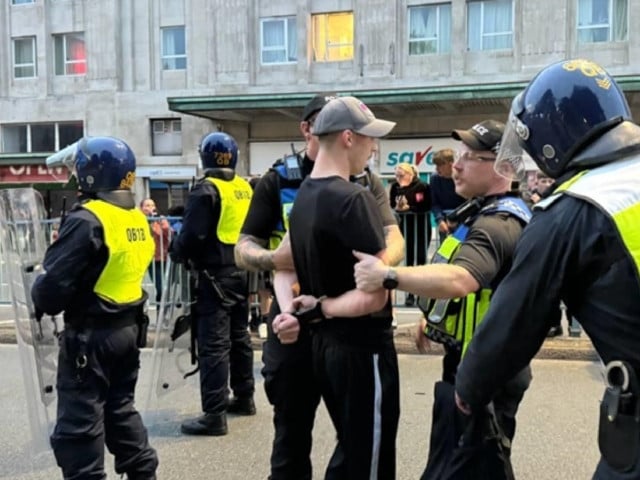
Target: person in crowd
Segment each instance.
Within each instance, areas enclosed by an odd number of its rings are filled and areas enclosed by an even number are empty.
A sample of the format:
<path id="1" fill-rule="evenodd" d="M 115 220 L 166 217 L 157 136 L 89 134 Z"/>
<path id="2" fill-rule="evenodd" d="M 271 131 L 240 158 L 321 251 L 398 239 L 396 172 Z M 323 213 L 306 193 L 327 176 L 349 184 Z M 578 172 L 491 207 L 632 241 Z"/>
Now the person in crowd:
<path id="1" fill-rule="evenodd" d="M 185 209 L 182 228 L 172 244 L 171 253 L 172 260 L 189 264 L 197 276 L 196 302 L 192 327 L 196 329 L 202 415 L 182 423 L 181 430 L 186 435 L 222 436 L 228 434 L 227 413 L 242 415 L 256 415 L 254 399 L 253 353 L 248 330 L 248 286 L 246 273 L 237 267 L 234 260 L 234 248 L 251 201 L 252 191 L 248 182 L 235 173 L 238 157 L 238 147 L 234 138 L 224 132 L 212 132 L 202 139 L 199 150 L 204 175 L 190 192 Z M 235 396 L 229 399 L 229 386 Z"/>
<path id="2" fill-rule="evenodd" d="M 384 285 L 404 290 L 429 299 L 417 333 L 417 346 L 422 351 L 427 351 L 429 340 L 443 343 L 445 350 L 442 381 L 436 384 L 429 460 L 422 479 L 437 479 L 451 468 L 450 462 L 461 450 L 456 452 L 456 442 L 450 443 L 446 438 L 458 438 L 466 432 L 455 414 L 454 391 L 457 375 L 456 370 L 478 325 L 483 321 L 483 314 L 510 267 L 518 239 L 530 217 L 530 211 L 517 193 L 511 191 L 511 182 L 494 171 L 494 165 L 504 129 L 504 123 L 493 120 L 485 120 L 466 130 L 453 130 L 452 137 L 461 142 L 453 167 L 453 179 L 457 193 L 468 201 L 454 211 L 459 227 L 444 240 L 431 264 L 422 266 L 390 268 L 371 255 L 359 255 L 363 259 L 354 268 L 358 288 L 366 292 L 372 292 Z M 517 409 L 532 378 L 529 366 L 525 366 L 506 380 L 492 398 L 496 418 L 504 436 L 504 443 L 508 446 L 515 436 Z M 479 412 L 477 421 L 487 418 L 485 412 Z M 510 447 L 506 447 L 504 454 L 508 456 Z"/>
<path id="3" fill-rule="evenodd" d="M 406 252 L 405 265 L 425 265 L 428 246 L 431 236 L 431 225 L 429 213 L 431 206 L 431 197 L 429 185 L 420 180 L 417 169 L 414 165 L 407 163 L 399 163 L 395 169 L 395 181 L 390 188 L 390 205 L 399 215 L 402 232 L 406 242 Z M 406 306 L 413 306 L 416 298 L 410 292 L 406 297 L 405 302 Z"/>
<path id="4" fill-rule="evenodd" d="M 543 172 L 555 180 L 553 192 L 535 206 L 533 218 L 520 239 L 510 271 L 493 297 L 489 309 L 471 341 L 457 373 L 455 402 L 465 415 L 482 409 L 508 379 L 529 363 L 544 341 L 550 326 L 551 313 L 562 300 L 584 328 L 604 364 L 607 387 L 600 406 L 599 445 L 602 456 L 593 476 L 595 480 L 618 480 L 640 478 L 640 448 L 638 423 L 640 347 L 640 258 L 637 229 L 640 224 L 640 127 L 633 123 L 627 100 L 614 79 L 603 67 L 589 60 L 573 59 L 555 63 L 543 68 L 513 101 L 495 169 L 507 177 L 521 177 L 524 171 L 523 157 L 526 152 Z M 567 391 L 567 399 L 576 393 Z"/>
<path id="5" fill-rule="evenodd" d="M 331 101 L 318 113 L 312 132 L 319 137 L 319 149 L 313 170 L 301 187 L 291 212 L 289 227 L 290 244 L 295 270 L 277 270 L 274 279 L 276 294 L 283 311 L 273 321 L 273 330 L 283 344 L 295 342 L 301 330 L 311 330 L 311 350 L 313 375 L 337 433 L 337 444 L 326 471 L 325 479 L 395 479 L 395 441 L 399 416 L 399 382 L 397 358 L 393 340 L 391 305 L 388 293 L 382 286 L 370 293 L 356 290 L 353 276 L 354 250 L 366 252 L 384 261 L 385 247 L 383 224 L 375 199 L 370 191 L 348 180 L 350 176 L 362 172 L 376 145 L 375 139 L 387 135 L 396 123 L 379 119 L 356 97 L 338 97 Z M 294 299 L 293 286 L 299 286 L 300 296 Z"/>
<path id="6" fill-rule="evenodd" d="M 158 464 L 157 454 L 149 444 L 147 432 L 134 405 L 134 394 L 138 376 L 141 347 L 145 345 L 148 319 L 142 310 L 148 297 L 142 286 L 143 278 L 153 255 L 154 247 L 146 218 L 136 207 L 132 190 L 135 178 L 136 162 L 134 154 L 124 141 L 110 137 L 85 137 L 77 143 L 72 168 L 77 178 L 79 191 L 78 201 L 61 222 L 58 239 L 48 247 L 43 263 L 45 273 L 37 277 L 32 289 L 32 298 L 37 311 L 53 316 L 63 311 L 65 327 L 61 335 L 56 387 L 58 396 L 56 425 L 51 436 L 53 453 L 65 479 L 106 479 L 104 468 L 104 445 L 115 456 L 115 472 L 132 479 L 153 480 Z"/>
<path id="7" fill-rule="evenodd" d="M 170 241 L 171 228 L 166 218 L 159 217 L 154 199 L 146 198 L 140 202 L 140 208 L 148 219 L 155 245 L 155 250 L 153 262 L 149 269 L 149 273 L 154 284 L 156 292 L 155 295 L 156 304 L 160 303 L 162 292 L 162 280 L 164 272 L 164 268 L 167 258 Z"/>
<path id="8" fill-rule="evenodd" d="M 455 185 L 452 176 L 453 172 L 454 150 L 447 148 L 436 151 L 433 157 L 433 162 L 435 166 L 435 173 L 431 175 L 429 185 L 430 183 L 431 198 L 432 202 L 431 207 L 438 228 L 439 240 L 441 244 L 454 226 L 447 220 L 447 215 L 454 210 L 464 202 L 464 198 L 457 194 L 455 190 Z"/>
<path id="9" fill-rule="evenodd" d="M 268 335 L 263 347 L 263 364 L 264 387 L 269 401 L 273 406 L 274 439 L 272 443 L 270 476 L 272 480 L 312 480 L 311 452 L 313 423 L 320 396 L 316 379 L 313 374 L 311 355 L 311 337 L 306 329 L 301 331 L 295 343 L 282 344 L 270 327 L 271 321 L 281 310 L 274 298 L 268 320 Z M 319 112 L 333 96 L 319 94 L 310 99 L 304 107 L 299 127 L 306 145 L 303 157 L 288 157 L 286 162 L 279 162 L 262 176 L 255 190 L 251 205 L 235 251 L 237 265 L 251 271 L 270 271 L 293 266 L 286 247 L 280 243 L 288 228 L 290 211 L 302 182 L 312 170 L 318 151 L 318 138 L 312 134 L 312 128 Z M 375 174 L 367 173 L 364 177 L 360 175 L 353 176 L 352 180 L 365 184 L 374 196 L 383 220 L 387 263 L 395 265 L 404 258 L 404 242 L 381 181 Z"/>
<path id="10" fill-rule="evenodd" d="M 182 205 L 177 205 L 170 208 L 168 212 L 170 226 L 171 228 L 171 238 L 179 234 L 182 227 L 182 218 L 184 215 L 185 207 Z"/>

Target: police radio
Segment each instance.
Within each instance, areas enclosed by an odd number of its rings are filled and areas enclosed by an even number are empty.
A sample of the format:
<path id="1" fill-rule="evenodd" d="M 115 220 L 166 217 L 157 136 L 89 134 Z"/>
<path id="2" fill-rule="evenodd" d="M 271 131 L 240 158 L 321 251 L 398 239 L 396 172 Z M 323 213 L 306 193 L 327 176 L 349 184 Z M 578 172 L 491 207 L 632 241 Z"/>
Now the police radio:
<path id="1" fill-rule="evenodd" d="M 283 163 L 288 180 L 302 180 L 303 178 L 300 156 L 298 154 L 295 150 L 293 143 L 291 144 L 292 154 L 290 155 L 286 155 L 283 159 Z"/>

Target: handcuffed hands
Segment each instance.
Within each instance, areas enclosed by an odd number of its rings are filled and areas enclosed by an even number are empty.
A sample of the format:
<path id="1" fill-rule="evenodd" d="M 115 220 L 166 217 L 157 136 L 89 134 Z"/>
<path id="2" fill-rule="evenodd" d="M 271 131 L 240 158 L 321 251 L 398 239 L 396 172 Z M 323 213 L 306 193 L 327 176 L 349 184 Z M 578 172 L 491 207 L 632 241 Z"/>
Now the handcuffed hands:
<path id="1" fill-rule="evenodd" d="M 272 323 L 272 330 L 282 344 L 289 344 L 294 343 L 297 341 L 300 330 L 300 325 L 298 319 L 290 313 L 284 312 L 275 317 Z"/>
<path id="2" fill-rule="evenodd" d="M 382 286 L 384 280 L 384 276 L 388 268 L 378 257 L 358 251 L 353 251 L 353 255 L 360 261 L 354 265 L 354 278 L 356 282 L 356 286 L 359 290 L 370 293 L 379 290 Z"/>

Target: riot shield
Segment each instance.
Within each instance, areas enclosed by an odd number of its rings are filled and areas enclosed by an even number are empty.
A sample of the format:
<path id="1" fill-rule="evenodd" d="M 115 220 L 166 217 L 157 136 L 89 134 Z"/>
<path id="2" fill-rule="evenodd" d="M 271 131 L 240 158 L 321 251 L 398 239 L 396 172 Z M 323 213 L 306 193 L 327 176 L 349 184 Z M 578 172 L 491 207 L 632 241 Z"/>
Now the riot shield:
<path id="1" fill-rule="evenodd" d="M 56 382 L 59 326 L 54 318 L 47 316 L 38 319 L 31 297 L 31 288 L 36 278 L 42 271 L 41 264 L 46 250 L 48 237 L 44 223 L 45 211 L 40 193 L 31 188 L 0 190 L 0 257 L 3 261 L 14 311 L 17 343 L 23 373 L 30 426 L 34 449 L 36 453 L 49 449 L 49 435 L 53 427 L 56 411 Z"/>
<path id="2" fill-rule="evenodd" d="M 192 309 L 191 278 L 189 271 L 181 264 L 173 262 L 169 259 L 167 265 L 160 304 L 158 308 L 154 342 L 152 356 L 152 382 L 146 407 L 144 410 L 145 422 L 156 423 L 163 417 L 163 411 L 174 404 L 173 399 L 182 394 L 181 390 L 191 379 L 197 379 L 197 361 L 195 357 L 195 347 L 191 332 L 192 327 L 191 320 Z"/>

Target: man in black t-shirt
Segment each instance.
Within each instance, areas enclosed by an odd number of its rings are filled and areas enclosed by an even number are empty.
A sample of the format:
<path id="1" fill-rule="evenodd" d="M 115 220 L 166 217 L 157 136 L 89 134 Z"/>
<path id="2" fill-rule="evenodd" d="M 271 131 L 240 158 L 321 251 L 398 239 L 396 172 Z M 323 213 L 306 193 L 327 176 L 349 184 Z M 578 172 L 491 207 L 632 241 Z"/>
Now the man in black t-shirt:
<path id="1" fill-rule="evenodd" d="M 462 416 L 457 414 L 453 393 L 456 370 L 474 331 L 487 309 L 492 294 L 510 269 L 516 245 L 522 231 L 531 216 L 524 202 L 510 191 L 510 181 L 494 171 L 494 164 L 505 124 L 488 119 L 467 130 L 453 130 L 452 137 L 462 142 L 453 165 L 453 177 L 458 195 L 470 200 L 455 212 L 469 212 L 465 218 L 460 218 L 460 226 L 445 240 L 429 265 L 394 269 L 381 264 L 372 255 L 358 254 L 361 260 L 355 267 L 357 286 L 364 291 L 373 291 L 385 284 L 431 299 L 425 313 L 430 322 L 423 318 L 420 324 L 416 340 L 419 350 L 426 351 L 430 339 L 444 343 L 446 353 L 443 362 L 443 382 L 437 383 L 429 461 L 422 479 L 438 479 L 448 466 L 447 461 L 455 448 L 448 448 L 442 440 L 443 431 L 450 431 Z M 512 441 L 515 434 L 515 416 L 520 402 L 531 381 L 531 371 L 528 365 L 516 375 L 494 398 L 496 419 L 507 438 Z M 454 436 L 464 434 L 462 427 Z M 508 457 L 508 447 L 504 453 Z"/>
<path id="2" fill-rule="evenodd" d="M 270 329 L 263 347 L 263 366 L 264 385 L 267 396 L 274 409 L 274 438 L 272 446 L 270 475 L 272 480 L 312 480 L 312 471 L 310 456 L 312 441 L 311 435 L 320 395 L 312 370 L 311 357 L 311 341 L 308 332 L 302 332 L 297 342 L 283 345 Z M 235 258 L 238 266 L 251 271 L 274 270 L 293 266 L 291 256 L 282 256 L 283 248 L 277 246 L 288 227 L 288 216 L 283 215 L 295 198 L 295 193 L 300 186 L 302 180 L 289 178 L 281 174 L 285 167 L 274 167 L 262 176 L 255 189 L 248 214 L 235 249 Z M 378 210 L 381 214 L 386 247 L 385 262 L 390 265 L 398 264 L 404 258 L 404 242 L 390 206 L 386 192 L 379 178 L 372 173 L 365 176 L 358 175 L 354 180 L 359 183 L 366 178 L 369 189 L 375 198 Z M 300 130 L 306 142 L 305 154 L 300 163 L 301 176 L 305 178 L 312 170 L 318 151 L 318 138 L 312 134 L 312 127 L 320 110 L 332 97 L 317 95 L 311 99 L 304 109 L 300 125 Z M 281 310 L 274 300 L 270 313 L 270 320 Z"/>
<path id="3" fill-rule="evenodd" d="M 389 133 L 396 123 L 377 119 L 363 103 L 354 97 L 342 97 L 331 100 L 317 116 L 313 133 L 319 136 L 320 147 L 313 171 L 302 185 L 291 213 L 289 234 L 296 271 L 276 271 L 274 284 L 283 312 L 273 320 L 273 330 L 283 344 L 295 342 L 300 332 L 311 331 L 313 372 L 322 396 L 337 433 L 337 446 L 327 468 L 325 479 L 395 479 L 395 443 L 399 414 L 399 384 L 397 358 L 393 342 L 391 307 L 388 292 L 381 287 L 369 293 L 355 290 L 353 249 L 362 249 L 380 259 L 384 254 L 383 223 L 370 191 L 348 181 L 349 176 L 362 171 L 375 146 L 375 139 Z M 294 299 L 293 289 L 298 283 L 301 296 Z"/>

